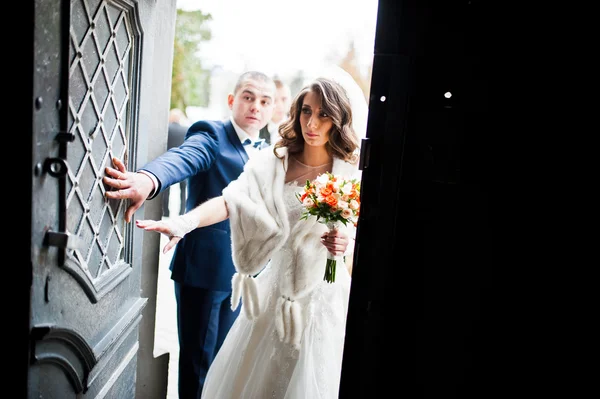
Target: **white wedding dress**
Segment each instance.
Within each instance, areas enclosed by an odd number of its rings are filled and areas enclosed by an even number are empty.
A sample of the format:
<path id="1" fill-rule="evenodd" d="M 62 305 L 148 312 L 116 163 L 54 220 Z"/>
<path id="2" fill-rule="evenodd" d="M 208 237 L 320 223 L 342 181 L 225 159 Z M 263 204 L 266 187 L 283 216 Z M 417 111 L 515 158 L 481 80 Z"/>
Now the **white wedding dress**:
<path id="1" fill-rule="evenodd" d="M 260 301 L 261 315 L 254 320 L 250 320 L 241 312 L 226 338 L 208 372 L 202 394 L 202 399 L 333 399 L 338 397 L 351 276 L 343 262 L 338 260 L 336 282 L 332 284 L 323 281 L 308 295 L 299 300 L 304 325 L 299 348 L 281 341 L 276 329 L 276 305 L 279 295 L 278 274 L 283 272 L 278 266 L 284 258 L 292 255 L 287 242 L 272 258 L 268 265 L 256 278 Z M 300 218 L 303 207 L 293 193 L 302 191 L 302 187 L 293 182 L 285 185 L 284 194 L 291 229 L 295 223 L 305 223 Z M 319 273 L 324 274 L 325 262 Z"/>

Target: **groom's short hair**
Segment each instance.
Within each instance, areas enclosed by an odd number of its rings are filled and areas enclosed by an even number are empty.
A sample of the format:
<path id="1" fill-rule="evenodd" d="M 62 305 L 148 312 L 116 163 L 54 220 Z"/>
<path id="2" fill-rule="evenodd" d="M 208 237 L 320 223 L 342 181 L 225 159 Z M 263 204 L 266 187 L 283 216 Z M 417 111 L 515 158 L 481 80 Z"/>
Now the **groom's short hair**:
<path id="1" fill-rule="evenodd" d="M 275 84 L 272 78 L 261 72 L 255 71 L 247 71 L 242 74 L 238 79 L 234 88 L 233 94 L 235 95 L 242 86 L 246 81 L 251 80 L 259 81 L 264 83 L 273 85 L 275 88 Z"/>

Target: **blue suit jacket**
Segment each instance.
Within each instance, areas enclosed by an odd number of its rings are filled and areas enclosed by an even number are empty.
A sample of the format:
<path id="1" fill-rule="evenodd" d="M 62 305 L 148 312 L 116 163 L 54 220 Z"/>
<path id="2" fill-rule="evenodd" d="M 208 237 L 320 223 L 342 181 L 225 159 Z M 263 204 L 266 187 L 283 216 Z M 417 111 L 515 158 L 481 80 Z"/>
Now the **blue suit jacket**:
<path id="1" fill-rule="evenodd" d="M 222 195 L 222 190 L 240 175 L 248 157 L 230 121 L 199 121 L 190 126 L 183 144 L 168 151 L 142 168 L 156 176 L 159 182 L 159 187 L 156 193 L 162 192 L 165 188 L 187 178 L 188 182 L 188 191 L 186 203 L 186 212 L 209 199 Z M 177 244 L 171 263 L 172 279 L 182 284 L 219 291 L 231 291 L 231 279 L 235 272 L 232 260 L 230 225 L 228 220 L 210 226 L 196 229 L 189 233 Z"/>

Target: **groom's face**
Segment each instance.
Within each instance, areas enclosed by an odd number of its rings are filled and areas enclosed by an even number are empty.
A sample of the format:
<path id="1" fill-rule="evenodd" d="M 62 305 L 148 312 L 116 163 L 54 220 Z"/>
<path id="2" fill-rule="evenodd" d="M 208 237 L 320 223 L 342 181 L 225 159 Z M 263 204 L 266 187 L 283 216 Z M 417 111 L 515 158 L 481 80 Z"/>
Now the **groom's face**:
<path id="1" fill-rule="evenodd" d="M 274 84 L 270 84 L 265 82 L 249 79 L 240 86 L 237 92 L 228 96 L 228 103 L 229 107 L 232 111 L 233 118 L 237 125 L 243 129 L 248 134 L 254 137 L 258 137 L 259 130 L 267 124 L 272 117 L 274 108 L 274 97 L 275 89 Z"/>

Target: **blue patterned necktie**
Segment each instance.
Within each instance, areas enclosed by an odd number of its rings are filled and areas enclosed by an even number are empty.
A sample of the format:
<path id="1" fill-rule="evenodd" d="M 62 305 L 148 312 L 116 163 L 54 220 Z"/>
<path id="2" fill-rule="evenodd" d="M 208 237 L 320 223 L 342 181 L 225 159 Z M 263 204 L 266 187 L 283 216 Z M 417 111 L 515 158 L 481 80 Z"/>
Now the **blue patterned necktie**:
<path id="1" fill-rule="evenodd" d="M 248 138 L 242 143 L 245 147 L 247 145 L 251 145 L 255 148 L 260 148 L 264 141 L 264 139 L 260 139 L 253 143 L 252 145 L 252 141 Z"/>

